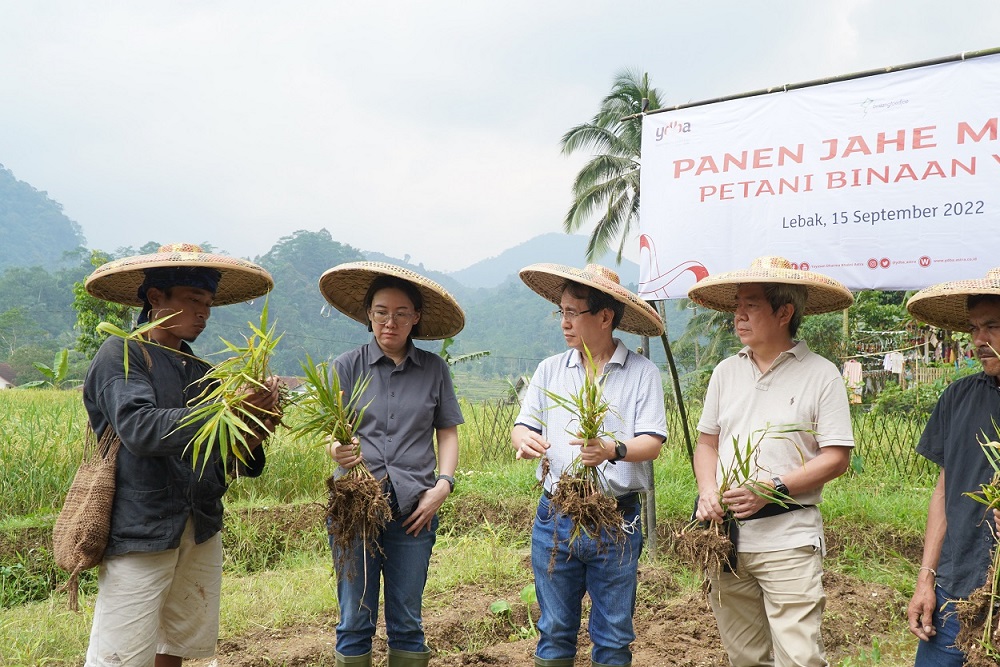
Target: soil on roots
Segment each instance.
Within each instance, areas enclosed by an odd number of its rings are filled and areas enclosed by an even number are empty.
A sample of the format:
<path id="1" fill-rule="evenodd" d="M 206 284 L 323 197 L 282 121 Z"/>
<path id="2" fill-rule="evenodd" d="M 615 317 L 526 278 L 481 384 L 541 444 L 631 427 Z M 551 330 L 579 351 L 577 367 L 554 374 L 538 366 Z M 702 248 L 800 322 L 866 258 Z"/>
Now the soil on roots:
<path id="1" fill-rule="evenodd" d="M 551 500 L 551 508 L 553 512 L 569 517 L 573 525 L 573 533 L 569 538 L 570 545 L 580 534 L 585 534 L 593 540 L 598 551 L 606 550 L 624 543 L 627 534 L 622 530 L 622 516 L 618 509 L 616 500 L 602 490 L 596 482 L 586 477 L 563 472 Z M 553 539 L 557 541 L 552 546 L 549 571 L 553 571 L 559 546 L 558 541 L 558 533 L 554 532 Z"/>
<path id="2" fill-rule="evenodd" d="M 999 663 L 996 657 L 996 642 L 997 638 L 996 625 L 1000 607 L 991 591 L 995 575 L 992 565 L 987 574 L 986 583 L 971 593 L 967 599 L 956 601 L 955 606 L 961 628 L 954 643 L 966 654 L 966 665 L 970 667 L 994 667 Z M 993 611 L 991 627 L 987 627 L 991 609 Z"/>
<path id="3" fill-rule="evenodd" d="M 700 522 L 690 524 L 674 536 L 673 551 L 682 562 L 697 571 L 709 573 L 716 577 L 722 570 L 723 564 L 728 563 L 733 552 L 733 544 L 730 539 L 721 529 L 718 523 L 705 523 Z"/>
<path id="4" fill-rule="evenodd" d="M 360 542 L 366 551 L 373 554 L 381 550 L 378 538 L 391 517 L 391 509 L 381 485 L 375 478 L 365 472 L 357 474 L 348 474 L 337 478 L 331 477 L 327 479 L 328 498 L 326 515 L 328 532 L 332 537 L 336 555 L 335 564 L 338 572 L 349 578 L 355 576 L 357 565 L 351 558 L 352 546 Z"/>

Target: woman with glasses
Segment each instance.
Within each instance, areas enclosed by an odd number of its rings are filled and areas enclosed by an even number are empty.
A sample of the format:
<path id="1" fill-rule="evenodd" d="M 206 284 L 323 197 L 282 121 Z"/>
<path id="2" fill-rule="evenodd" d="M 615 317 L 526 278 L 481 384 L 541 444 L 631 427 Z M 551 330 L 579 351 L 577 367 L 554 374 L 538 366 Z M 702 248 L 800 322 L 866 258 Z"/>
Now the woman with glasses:
<path id="1" fill-rule="evenodd" d="M 329 303 L 353 319 L 367 325 L 373 336 L 370 342 L 337 357 L 333 363 L 347 402 L 358 379 L 371 378 L 358 405 L 367 405 L 357 432 L 361 447 L 359 457 L 350 443 L 331 443 L 326 449 L 337 464 L 337 477 L 356 465 L 366 465 L 388 495 L 393 516 L 379 537 L 377 553 L 367 552 L 359 542 L 346 554 L 334 553 L 334 563 L 346 563 L 336 574 L 340 615 L 336 636 L 336 665 L 372 665 L 372 643 L 378 615 L 380 585 L 383 581 L 389 667 L 427 666 L 431 654 L 425 643 L 421 617 L 422 596 L 438 522 L 436 512 L 453 489 L 458 456 L 457 426 L 464 422 L 452 384 L 448 365 L 440 356 L 413 346 L 413 339 L 432 340 L 455 336 L 464 327 L 464 314 L 453 297 L 440 285 L 408 269 L 379 262 L 355 262 L 328 269 L 319 280 L 320 291 Z"/>

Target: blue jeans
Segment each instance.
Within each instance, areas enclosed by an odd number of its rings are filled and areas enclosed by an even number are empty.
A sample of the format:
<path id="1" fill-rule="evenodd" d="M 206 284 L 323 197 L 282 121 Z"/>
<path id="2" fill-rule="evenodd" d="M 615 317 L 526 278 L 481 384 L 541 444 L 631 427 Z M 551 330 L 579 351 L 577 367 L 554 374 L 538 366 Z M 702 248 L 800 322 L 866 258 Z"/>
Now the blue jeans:
<path id="1" fill-rule="evenodd" d="M 593 644 L 592 661 L 605 665 L 630 665 L 632 656 L 629 646 L 635 638 L 633 623 L 636 596 L 638 559 L 643 544 L 638 503 L 622 511 L 623 525 L 627 526 L 624 544 L 618 545 L 606 540 L 601 552 L 592 538 L 582 534 L 569 545 L 572 527 L 570 518 L 551 511 L 550 500 L 543 496 L 539 503 L 532 531 L 531 554 L 537 598 L 542 612 L 538 624 L 539 638 L 534 655 L 543 660 L 573 659 L 576 654 L 578 633 L 581 622 L 581 605 L 584 592 L 589 593 L 592 603 L 589 621 L 589 634 Z M 550 574 L 549 568 L 553 547 L 556 551 L 554 568 Z"/>
<path id="2" fill-rule="evenodd" d="M 336 651 L 345 656 L 359 656 L 371 651 L 379 609 L 380 579 L 384 579 L 385 621 L 389 647 L 397 650 L 423 652 L 427 650 L 421 619 L 422 595 L 426 583 L 429 563 L 438 525 L 438 516 L 433 517 L 430 531 L 423 529 L 418 536 L 407 535 L 402 525 L 409 515 L 404 515 L 389 521 L 378 541 L 384 553 L 372 555 L 366 552 L 359 541 L 352 546 L 348 560 L 353 566 L 352 577 L 338 571 L 337 584 L 340 619 L 336 629 Z M 334 548 L 332 535 L 330 541 L 332 552 Z M 334 563 L 339 560 L 334 552 Z"/>
<path id="3" fill-rule="evenodd" d="M 936 608 L 933 615 L 933 624 L 936 631 L 929 641 L 919 641 L 915 659 L 914 667 L 962 667 L 965 662 L 965 654 L 954 646 L 960 627 L 954 604 L 950 601 L 955 598 L 937 585 L 935 589 L 936 599 Z"/>

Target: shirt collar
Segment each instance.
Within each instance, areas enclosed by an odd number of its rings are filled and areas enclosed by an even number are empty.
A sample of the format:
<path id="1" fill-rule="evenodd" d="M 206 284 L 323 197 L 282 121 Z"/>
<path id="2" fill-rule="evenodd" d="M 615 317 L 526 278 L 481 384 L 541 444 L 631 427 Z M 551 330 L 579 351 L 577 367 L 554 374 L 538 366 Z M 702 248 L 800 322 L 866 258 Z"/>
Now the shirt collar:
<path id="1" fill-rule="evenodd" d="M 368 344 L 369 354 L 369 365 L 374 365 L 380 362 L 384 358 L 389 359 L 384 353 L 378 344 L 374 336 Z M 403 362 L 407 360 L 412 363 L 420 365 L 420 361 L 416 354 L 416 348 L 411 339 L 408 343 L 408 348 Z"/>
<path id="2" fill-rule="evenodd" d="M 782 352 L 777 356 L 772 364 L 772 367 L 785 358 L 789 356 L 793 357 L 800 362 L 809 351 L 807 343 L 804 341 L 797 341 L 793 347 L 788 350 Z M 752 359 L 752 351 L 749 346 L 745 346 L 737 353 L 740 358 Z"/>
<path id="3" fill-rule="evenodd" d="M 628 354 L 628 349 L 620 339 L 612 338 L 616 345 L 615 350 L 606 365 L 613 364 L 624 367 Z M 581 352 L 575 349 L 569 349 L 566 367 L 578 367 L 583 365 L 583 356 Z"/>
<path id="4" fill-rule="evenodd" d="M 983 371 L 981 371 L 975 375 L 978 381 L 986 384 L 990 387 L 1000 390 L 1000 380 L 993 376 L 988 375 Z"/>

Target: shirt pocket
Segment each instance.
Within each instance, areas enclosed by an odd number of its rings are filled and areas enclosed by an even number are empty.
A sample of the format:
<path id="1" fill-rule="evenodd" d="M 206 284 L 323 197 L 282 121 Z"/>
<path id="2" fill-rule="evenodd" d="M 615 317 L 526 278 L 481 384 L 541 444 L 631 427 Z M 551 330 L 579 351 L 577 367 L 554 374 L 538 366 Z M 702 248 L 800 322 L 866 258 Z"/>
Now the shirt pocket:
<path id="1" fill-rule="evenodd" d="M 118 540 L 155 540 L 169 537 L 172 521 L 178 509 L 171 506 L 171 493 L 168 487 L 151 490 L 140 490 L 125 488 L 120 488 L 116 491 L 114 503 L 114 538 Z"/>

